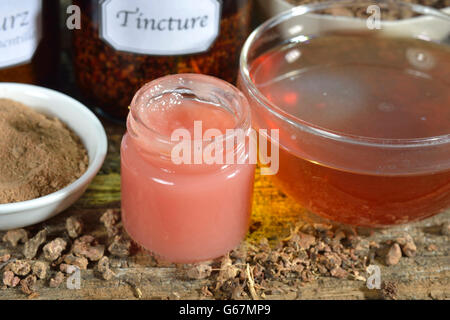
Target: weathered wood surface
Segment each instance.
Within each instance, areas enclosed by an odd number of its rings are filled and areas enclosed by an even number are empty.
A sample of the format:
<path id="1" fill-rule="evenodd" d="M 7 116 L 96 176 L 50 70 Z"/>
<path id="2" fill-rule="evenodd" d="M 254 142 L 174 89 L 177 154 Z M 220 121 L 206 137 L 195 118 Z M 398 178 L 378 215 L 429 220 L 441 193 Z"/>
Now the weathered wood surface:
<path id="1" fill-rule="evenodd" d="M 103 281 L 90 270 L 81 272 L 81 290 L 71 290 L 62 285 L 57 289 L 48 288 L 47 282 L 38 281 L 37 288 L 39 295 L 36 299 L 137 299 L 140 295 L 140 299 L 207 299 L 201 293 L 201 288 L 209 283 L 208 280 L 187 280 L 177 266 L 156 267 L 154 259 L 144 252 L 140 252 L 124 261 L 118 261 L 114 270 L 118 276 L 112 281 Z M 377 231 L 369 238 L 378 241 L 392 239 L 406 231 L 414 237 L 418 249 L 417 256 L 413 258 L 402 258 L 398 265 L 386 267 L 382 261 L 378 261 L 381 271 L 382 281 L 396 281 L 398 288 L 397 299 L 450 299 L 450 258 L 449 253 L 450 245 L 448 237 L 439 234 L 440 224 L 450 219 L 450 211 L 422 222 L 404 227 Z M 64 229 L 65 219 L 70 215 L 80 216 L 86 223 L 88 231 L 97 237 L 104 237 L 105 233 L 98 219 L 106 208 L 120 208 L 120 175 L 119 146 L 124 130 L 124 126 L 104 122 L 109 138 L 109 152 L 104 166 L 84 196 L 71 208 L 53 219 L 33 228 L 37 230 L 46 225 L 51 235 L 61 234 Z M 309 218 L 300 207 L 284 196 L 272 185 L 270 179 L 258 177 L 255 186 L 253 220 L 258 226 L 249 237 L 250 241 L 263 237 L 287 236 L 291 226 L 301 219 Z M 381 290 L 369 290 L 364 281 L 350 280 L 342 280 L 331 278 L 321 278 L 317 280 L 295 288 L 275 281 L 271 282 L 272 294 L 265 299 L 381 299 Z M 28 298 L 17 288 L 0 290 L 0 299 L 24 299 Z M 431 244 L 436 244 L 437 251 L 430 252 L 425 248 Z M 6 247 L 0 243 L 0 252 Z"/>

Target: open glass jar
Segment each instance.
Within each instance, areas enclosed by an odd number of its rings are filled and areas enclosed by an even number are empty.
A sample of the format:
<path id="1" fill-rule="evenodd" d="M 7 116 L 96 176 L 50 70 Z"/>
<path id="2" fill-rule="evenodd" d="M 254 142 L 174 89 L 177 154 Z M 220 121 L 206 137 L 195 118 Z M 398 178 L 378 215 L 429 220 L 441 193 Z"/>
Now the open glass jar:
<path id="1" fill-rule="evenodd" d="M 213 77 L 194 74 L 180 74 L 161 78 L 149 83 L 139 90 L 133 99 L 127 122 L 127 132 L 122 141 L 121 154 L 122 218 L 126 230 L 135 241 L 152 252 L 172 262 L 191 262 L 216 258 L 237 246 L 247 233 L 251 210 L 255 164 L 249 161 L 250 110 L 246 98 L 232 85 Z M 211 150 L 219 138 L 227 147 L 229 141 L 233 147 Z M 214 138 L 206 136 L 212 130 L 217 131 Z M 184 145 L 182 154 L 179 159 L 179 151 L 180 143 Z M 235 143 L 236 131 L 242 139 L 237 138 Z M 210 161 L 219 156 L 222 160 Z"/>
<path id="2" fill-rule="evenodd" d="M 280 129 L 279 145 L 280 151 L 279 172 L 274 179 L 280 188 L 312 212 L 329 219 L 347 224 L 371 227 L 379 227 L 416 221 L 436 214 L 450 207 L 450 54 L 449 43 L 450 17 L 436 10 L 398 1 L 334 1 L 296 7 L 269 20 L 252 33 L 244 46 L 241 58 L 240 86 L 251 102 L 253 125 L 259 129 Z M 339 15 L 348 13 L 348 9 L 358 13 L 357 18 Z M 391 22 L 393 14 L 404 19 Z M 338 16 L 323 14 L 332 11 Z"/>
<path id="3" fill-rule="evenodd" d="M 83 94 L 104 112 L 118 119 L 125 119 L 131 99 L 136 91 L 147 82 L 162 76 L 175 73 L 199 73 L 212 75 L 234 83 L 237 73 L 240 50 L 250 31 L 250 18 L 251 0 L 186 0 L 182 1 L 168 0 L 150 0 L 146 1 L 134 0 L 123 1 L 119 0 L 102 1 L 94 0 L 75 0 L 72 2 L 81 8 L 83 28 L 74 31 L 74 61 L 76 77 Z"/>
<path id="4" fill-rule="evenodd" d="M 48 85 L 55 79 L 58 63 L 58 20 L 59 10 L 58 1 L 28 0 L 21 1 L 0 1 L 0 81 L 5 82 L 16 82 Z"/>

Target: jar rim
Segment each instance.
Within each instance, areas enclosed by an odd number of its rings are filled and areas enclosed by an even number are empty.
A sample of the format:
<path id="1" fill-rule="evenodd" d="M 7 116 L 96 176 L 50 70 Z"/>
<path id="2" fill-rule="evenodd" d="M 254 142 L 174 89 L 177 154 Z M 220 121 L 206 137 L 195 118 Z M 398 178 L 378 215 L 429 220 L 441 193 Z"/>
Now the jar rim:
<path id="1" fill-rule="evenodd" d="M 253 31 L 246 41 L 241 52 L 240 61 L 240 77 L 245 88 L 256 101 L 270 113 L 293 126 L 317 136 L 346 143 L 375 147 L 388 148 L 412 148 L 450 143 L 450 133 L 432 137 L 400 139 L 394 138 L 378 138 L 362 136 L 335 131 L 322 127 L 301 119 L 283 110 L 266 98 L 253 82 L 250 75 L 249 55 L 253 45 L 265 32 L 274 27 L 293 18 L 310 13 L 334 7 L 347 7 L 356 6 L 364 4 L 391 5 L 409 8 L 415 12 L 423 15 L 436 17 L 450 23 L 450 15 L 433 8 L 402 1 L 382 0 L 371 1 L 369 0 L 343 0 L 339 1 L 327 1 L 313 4 L 309 4 L 297 6 L 280 13 L 269 19 L 262 24 Z"/>
<path id="2" fill-rule="evenodd" d="M 152 128 L 142 120 L 137 109 L 139 99 L 151 89 L 166 85 L 174 86 L 178 81 L 178 85 L 173 88 L 169 88 L 163 91 L 158 91 L 159 94 L 176 92 L 179 90 L 192 89 L 192 86 L 200 84 L 208 84 L 212 87 L 223 89 L 223 93 L 230 97 L 237 99 L 236 103 L 237 113 L 227 109 L 227 111 L 236 115 L 236 122 L 234 127 L 229 129 L 242 129 L 246 132 L 251 129 L 251 116 L 249 104 L 247 99 L 239 89 L 224 80 L 212 76 L 192 73 L 182 73 L 164 76 L 147 83 L 137 91 L 132 100 L 130 107 L 130 111 L 127 120 L 127 128 L 133 132 L 131 122 L 135 123 L 153 136 L 159 142 L 168 145 L 173 145 L 179 143 L 178 141 L 172 141 L 169 135 L 163 134 Z M 225 133 L 215 138 L 226 140 L 235 136 Z M 207 140 L 203 139 L 191 139 L 191 141 L 197 141 L 210 142 L 210 139 Z M 152 94 L 149 99 L 156 96 Z"/>

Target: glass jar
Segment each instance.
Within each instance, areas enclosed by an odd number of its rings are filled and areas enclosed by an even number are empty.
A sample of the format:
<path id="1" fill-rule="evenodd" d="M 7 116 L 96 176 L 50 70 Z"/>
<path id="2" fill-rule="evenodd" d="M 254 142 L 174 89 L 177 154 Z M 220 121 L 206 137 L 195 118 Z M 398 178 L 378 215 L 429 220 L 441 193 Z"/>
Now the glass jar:
<path id="1" fill-rule="evenodd" d="M 57 1 L 27 0 L 21 1 L 0 1 L 0 81 L 5 82 L 16 82 L 49 85 L 55 78 L 58 64 L 58 10 L 59 6 Z"/>
<path id="2" fill-rule="evenodd" d="M 248 230 L 251 208 L 255 165 L 250 160 L 250 113 L 247 100 L 235 87 L 217 78 L 195 74 L 183 74 L 164 77 L 149 83 L 139 90 L 133 99 L 127 122 L 127 132 L 122 140 L 121 151 L 122 218 L 125 229 L 134 240 L 148 250 L 170 261 L 184 263 L 211 259 L 221 256 L 238 245 Z M 218 140 L 223 149 L 212 148 Z M 210 130 L 216 130 L 215 135 L 207 136 Z M 179 147 L 184 146 L 180 158 Z M 223 161 L 217 159 L 218 154 Z"/>
<path id="3" fill-rule="evenodd" d="M 162 76 L 175 73 L 200 73 L 212 75 L 233 83 L 237 75 L 240 50 L 250 30 L 250 16 L 251 0 L 190 0 L 180 1 L 168 0 L 164 1 L 156 0 L 142 1 L 136 0 L 124 1 L 118 0 L 104 1 L 99 4 L 99 0 L 75 0 L 72 2 L 81 8 L 82 18 L 82 29 L 74 31 L 74 62 L 77 81 L 82 92 L 94 105 L 115 118 L 124 119 L 128 113 L 128 108 L 134 93 L 147 82 Z"/>

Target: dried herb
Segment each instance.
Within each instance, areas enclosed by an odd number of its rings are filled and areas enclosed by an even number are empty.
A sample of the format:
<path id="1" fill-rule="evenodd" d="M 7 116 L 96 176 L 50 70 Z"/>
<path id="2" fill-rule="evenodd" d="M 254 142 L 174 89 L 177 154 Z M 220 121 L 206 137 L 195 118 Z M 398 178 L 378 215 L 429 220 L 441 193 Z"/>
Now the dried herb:
<path id="1" fill-rule="evenodd" d="M 73 35 L 74 53 L 73 57 L 77 81 L 84 95 L 109 114 L 117 118 L 124 118 L 128 113 L 128 107 L 135 92 L 145 83 L 162 76 L 175 73 L 202 73 L 216 76 L 233 83 L 237 75 L 239 54 L 242 46 L 250 31 L 250 21 L 251 1 L 245 0 L 223 0 L 222 17 L 220 25 L 220 35 L 208 52 L 198 54 L 178 56 L 155 56 L 136 54 L 116 51 L 99 37 L 98 0 L 75 0 L 74 4 L 80 6 L 82 14 L 82 30 L 75 30 Z"/>
<path id="2" fill-rule="evenodd" d="M 381 286 L 381 294 L 384 299 L 389 300 L 396 300 L 397 298 L 397 294 L 398 290 L 397 285 L 395 282 L 389 281 L 385 281 L 387 282 L 383 282 Z"/>
<path id="3" fill-rule="evenodd" d="M 284 284 L 297 289 L 306 283 L 325 277 L 365 282 L 366 268 L 377 255 L 389 265 L 396 265 L 403 256 L 414 256 L 414 240 L 407 232 L 393 239 L 374 242 L 352 229 L 337 228 L 327 224 L 307 224 L 303 222 L 293 227 L 289 236 L 282 239 L 274 238 L 270 240 L 264 238 L 258 242 L 245 241 L 239 247 L 220 259 L 196 264 L 178 266 L 183 278 L 189 281 L 201 281 L 205 283 L 200 290 L 201 295 L 208 298 L 223 299 L 263 299 L 269 295 L 287 295 L 286 289 L 273 284 Z M 108 243 L 120 242 L 127 238 L 120 219 L 120 210 L 108 210 L 101 217 L 99 222 L 113 229 L 117 231 L 116 235 L 97 238 L 91 235 L 80 235 L 73 242 L 69 252 L 59 250 L 62 246 L 58 237 L 51 233 L 53 240 L 49 241 L 42 237 L 46 229 L 30 240 L 39 243 L 44 240 L 42 253 L 35 254 L 32 259 L 18 259 L 22 248 L 18 248 L 11 254 L 3 250 L 0 261 L 5 263 L 2 272 L 4 289 L 20 286 L 21 290 L 31 299 L 38 295 L 37 289 L 42 282 L 52 288 L 58 288 L 75 266 L 81 270 L 93 270 L 97 277 L 105 281 L 119 279 L 131 285 L 136 298 L 142 298 L 143 294 L 138 285 L 141 281 L 139 277 L 133 279 L 115 268 L 126 268 L 135 257 L 114 258 L 112 253 L 103 251 Z M 384 282 L 379 293 L 383 299 L 396 299 L 398 294 L 397 284 L 393 282 Z M 50 254 L 54 258 L 53 252 L 59 252 L 59 257 L 50 263 L 42 260 Z M 168 267 L 166 262 L 156 262 L 154 267 Z M 427 250 L 437 250 L 436 244 L 423 247 Z M 118 249 L 118 253 L 134 254 L 126 250 Z M 171 297 L 177 300 L 180 296 L 174 291 Z M 24 234 L 24 230 L 4 235 Z M 61 230 L 56 232 L 64 235 L 65 231 Z M 132 247 L 137 246 L 130 241 Z M 442 225 L 434 227 L 441 229 Z"/>

